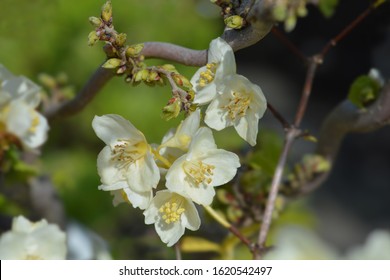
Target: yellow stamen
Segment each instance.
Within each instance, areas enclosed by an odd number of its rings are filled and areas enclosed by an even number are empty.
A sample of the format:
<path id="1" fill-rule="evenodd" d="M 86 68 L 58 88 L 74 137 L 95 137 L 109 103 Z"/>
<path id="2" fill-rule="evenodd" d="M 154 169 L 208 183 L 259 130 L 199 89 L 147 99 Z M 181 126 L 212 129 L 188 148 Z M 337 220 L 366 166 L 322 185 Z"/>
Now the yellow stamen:
<path id="1" fill-rule="evenodd" d="M 202 183 L 209 184 L 212 182 L 212 176 L 214 175 L 213 171 L 215 168 L 215 166 L 203 163 L 203 162 L 198 160 L 196 161 L 185 161 L 183 165 L 184 172 L 198 185 Z"/>
<path id="2" fill-rule="evenodd" d="M 230 119 L 234 121 L 237 117 L 242 117 L 246 115 L 246 112 L 250 105 L 251 101 L 251 97 L 245 94 L 239 92 L 235 92 L 231 95 L 233 95 L 233 97 L 229 99 L 229 104 L 225 106 L 221 107 L 224 109 L 227 109 Z"/>
<path id="3" fill-rule="evenodd" d="M 218 65 L 217 63 L 208 63 L 206 66 L 206 70 L 200 73 L 199 84 L 200 87 L 204 87 L 209 84 L 214 80 L 215 75 Z"/>
<path id="4" fill-rule="evenodd" d="M 115 145 L 113 150 L 112 151 L 112 160 L 116 161 L 117 162 L 119 166 L 117 167 L 121 168 L 125 168 L 129 165 L 140 159 L 144 157 L 148 149 L 148 145 L 145 141 L 141 141 L 137 143 L 133 144 L 128 140 L 119 140 L 120 144 Z"/>
<path id="5" fill-rule="evenodd" d="M 164 205 L 159 208 L 159 211 L 161 215 L 161 217 L 165 222 L 165 223 L 169 225 L 169 224 L 174 223 L 179 221 L 181 216 L 185 211 L 185 208 L 181 207 L 181 202 L 177 203 L 179 202 L 176 200 L 169 200 L 171 201 L 165 203 Z"/>

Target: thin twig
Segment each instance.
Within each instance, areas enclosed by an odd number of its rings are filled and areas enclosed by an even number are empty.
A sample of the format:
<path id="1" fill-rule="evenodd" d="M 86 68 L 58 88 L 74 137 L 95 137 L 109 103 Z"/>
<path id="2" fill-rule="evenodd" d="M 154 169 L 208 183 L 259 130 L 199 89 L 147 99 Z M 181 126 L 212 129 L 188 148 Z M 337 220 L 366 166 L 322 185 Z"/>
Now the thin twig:
<path id="1" fill-rule="evenodd" d="M 317 56 L 313 56 L 313 57 L 309 59 L 310 63 L 306 74 L 306 78 L 301 96 L 301 98 L 295 118 L 294 123 L 294 127 L 299 127 L 306 111 L 307 106 L 310 95 L 312 90 L 312 86 L 316 71 L 317 67 L 323 61 Z"/>
<path id="2" fill-rule="evenodd" d="M 278 110 L 276 110 L 274 106 L 268 102 L 267 103 L 267 107 L 278 121 L 279 121 L 285 130 L 289 129 L 291 126 L 291 125 L 282 115 Z"/>
<path id="3" fill-rule="evenodd" d="M 303 89 L 300 101 L 294 121 L 294 125 L 287 129 L 282 153 L 279 158 L 278 163 L 273 178 L 270 191 L 265 210 L 260 231 L 259 233 L 257 246 L 258 250 L 254 255 L 255 258 L 261 258 L 266 250 L 265 245 L 272 220 L 273 212 L 276 198 L 278 194 L 283 172 L 289 152 L 294 141 L 301 133 L 299 129 L 298 129 L 304 116 L 312 89 L 313 82 L 318 65 L 322 64 L 323 60 L 329 49 L 344 38 L 373 10 L 374 6 L 370 6 L 360 15 L 336 36 L 327 43 L 320 53 L 309 58 L 309 64 Z"/>
<path id="4" fill-rule="evenodd" d="M 180 242 L 178 242 L 174 245 L 176 257 L 176 260 L 182 260 L 181 249 Z"/>
<path id="5" fill-rule="evenodd" d="M 268 234 L 272 219 L 275 202 L 278 194 L 278 189 L 282 178 L 284 167 L 286 163 L 287 157 L 290 150 L 292 144 L 295 138 L 300 132 L 296 128 L 292 128 L 287 132 L 284 145 L 283 150 L 279 158 L 275 171 L 271 185 L 271 187 L 266 206 L 261 227 L 259 234 L 257 243 L 259 246 L 260 250 L 257 254 L 256 258 L 261 258 L 262 254 L 265 250 L 265 244 Z"/>
<path id="6" fill-rule="evenodd" d="M 307 58 L 294 43 L 292 43 L 290 39 L 276 27 L 273 27 L 272 29 L 272 33 L 284 44 L 285 44 L 290 51 L 300 59 L 305 62 L 307 61 Z"/>

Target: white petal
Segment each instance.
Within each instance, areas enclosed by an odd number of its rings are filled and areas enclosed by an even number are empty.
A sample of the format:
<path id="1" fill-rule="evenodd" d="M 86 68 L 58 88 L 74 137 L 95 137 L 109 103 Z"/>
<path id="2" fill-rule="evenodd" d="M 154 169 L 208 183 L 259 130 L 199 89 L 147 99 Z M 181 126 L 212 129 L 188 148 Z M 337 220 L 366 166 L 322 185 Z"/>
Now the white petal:
<path id="1" fill-rule="evenodd" d="M 17 101 L 12 101 L 7 109 L 9 110 L 7 114 L 6 125 L 8 131 L 16 135 L 22 139 L 27 133 L 31 126 L 33 119 L 31 113 L 31 108 L 26 103 L 21 100 L 15 100 Z"/>
<path id="2" fill-rule="evenodd" d="M 187 159 L 193 158 L 203 154 L 210 150 L 213 150 L 217 148 L 212 132 L 209 128 L 205 127 L 200 127 L 202 128 L 199 128 L 192 141 L 190 145 L 188 154 L 187 155 Z"/>
<path id="3" fill-rule="evenodd" d="M 121 180 L 123 181 L 118 181 L 110 185 L 107 185 L 103 184 L 99 186 L 98 187 L 99 190 L 108 191 L 114 191 L 121 190 L 125 188 L 128 188 L 128 185 L 126 180 Z"/>
<path id="4" fill-rule="evenodd" d="M 213 186 L 200 183 L 202 184 L 196 185 L 192 184 L 185 188 L 185 197 L 189 198 L 194 202 L 201 205 L 210 205 L 212 202 L 215 195 L 215 191 Z"/>
<path id="5" fill-rule="evenodd" d="M 145 138 L 142 133 L 138 130 L 128 121 L 122 117 L 118 115 L 112 114 L 100 116 L 95 116 L 92 123 L 93 128 L 98 137 L 105 143 L 110 146 L 114 146 L 117 141 L 121 139 L 131 139 L 135 141 L 133 142 L 138 142 L 142 141 L 146 142 Z"/>
<path id="6" fill-rule="evenodd" d="M 167 244 L 168 248 L 169 247 L 175 244 L 183 235 L 185 231 L 185 227 L 180 223 L 172 223 L 168 225 L 168 224 L 161 222 L 163 223 L 155 223 L 155 228 L 157 233 L 160 237 L 163 242 Z"/>
<path id="7" fill-rule="evenodd" d="M 31 114 L 35 115 L 34 118 L 38 118 L 38 124 L 34 127 L 34 131 L 29 133 L 24 137 L 23 141 L 26 146 L 30 148 L 36 148 L 42 145 L 47 139 L 47 134 L 49 129 L 49 125 L 48 124 L 47 119 L 37 112 L 35 111 Z"/>
<path id="8" fill-rule="evenodd" d="M 235 128 L 240 137 L 247 141 L 251 146 L 255 146 L 257 141 L 258 127 L 258 119 L 253 116 L 248 115 L 248 116 L 241 118 L 235 126 Z"/>
<path id="9" fill-rule="evenodd" d="M 182 215 L 181 219 L 181 223 L 187 228 L 193 231 L 194 231 L 198 230 L 201 224 L 201 221 L 197 210 L 194 204 L 191 200 L 187 199 L 186 198 L 185 211 Z"/>
<path id="10" fill-rule="evenodd" d="M 219 96 L 211 102 L 206 111 L 205 122 L 209 127 L 219 131 L 223 129 L 232 125 L 232 123 L 228 117 L 228 113 L 226 109 L 222 109 L 227 103 L 225 105 L 224 100 L 225 99 L 220 96 Z"/>
<path id="11" fill-rule="evenodd" d="M 223 78 L 224 76 L 236 73 L 236 65 L 233 51 L 229 44 L 221 38 L 218 38 L 213 40 L 210 44 L 208 55 L 208 63 L 219 62 L 219 65 L 217 69 L 215 79 L 219 82 L 218 80 Z"/>
<path id="12" fill-rule="evenodd" d="M 240 165 L 239 157 L 235 154 L 231 152 L 220 149 L 217 150 L 211 151 L 207 154 L 207 158 L 203 160 L 204 163 L 209 164 L 215 166 L 215 168 L 213 171 L 214 174 L 212 178 L 212 186 L 219 186 L 231 181 L 236 174 L 238 169 Z"/>
<path id="13" fill-rule="evenodd" d="M 175 192 L 183 196 L 187 196 L 188 197 L 186 193 L 186 189 L 190 188 L 190 184 L 188 180 L 186 180 L 186 174 L 184 173 L 183 164 L 186 160 L 186 155 L 183 155 L 175 161 L 169 169 L 166 176 L 166 188 L 172 192 Z"/>
<path id="14" fill-rule="evenodd" d="M 123 190 L 126 194 L 129 201 L 135 209 L 136 207 L 140 208 L 141 210 L 146 209 L 149 205 L 152 199 L 153 193 L 152 191 L 144 192 L 136 192 L 132 190 L 129 188 L 124 188 Z"/>
<path id="15" fill-rule="evenodd" d="M 101 178 L 101 182 L 105 185 L 112 185 L 117 182 L 125 180 L 124 174 L 122 169 L 118 169 L 116 165 L 116 162 L 112 160 L 112 156 L 111 149 L 109 146 L 105 146 L 99 154 L 97 159 L 97 163 L 98 173 Z"/>
<path id="16" fill-rule="evenodd" d="M 159 169 L 151 153 L 147 152 L 145 156 L 130 164 L 126 173 L 126 177 L 130 188 L 138 192 L 144 192 L 149 191 L 156 187 L 160 179 L 160 174 Z"/>

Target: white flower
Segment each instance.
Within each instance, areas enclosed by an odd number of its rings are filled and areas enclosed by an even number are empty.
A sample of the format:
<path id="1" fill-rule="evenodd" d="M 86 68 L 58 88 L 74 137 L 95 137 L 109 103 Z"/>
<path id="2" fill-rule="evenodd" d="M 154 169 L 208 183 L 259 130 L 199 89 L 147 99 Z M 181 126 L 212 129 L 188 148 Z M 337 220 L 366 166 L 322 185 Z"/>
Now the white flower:
<path id="1" fill-rule="evenodd" d="M 156 193 L 156 194 L 148 208 L 144 211 L 145 221 L 146 224 L 154 224 L 157 233 L 163 242 L 168 244 L 166 246 L 171 246 L 175 244 L 185 232 L 185 227 L 193 231 L 198 230 L 200 226 L 200 219 L 194 203 L 189 199 L 167 190 L 163 190 Z"/>
<path id="2" fill-rule="evenodd" d="M 259 86 L 252 83 L 246 78 L 240 75 L 232 75 L 224 77 L 222 85 L 218 89 L 218 94 L 209 105 L 206 111 L 205 122 L 208 126 L 218 131 L 230 126 L 234 126 L 239 136 L 248 142 L 252 146 L 256 145 L 256 141 L 258 130 L 258 121 L 264 114 L 267 107 L 267 103 L 263 93 Z"/>
<path id="3" fill-rule="evenodd" d="M 123 202 L 127 202 L 131 204 L 135 208 L 139 208 L 142 210 L 146 209 L 150 202 L 152 198 L 153 194 L 152 190 L 143 192 L 137 192 L 131 189 L 128 184 L 126 180 L 122 180 L 124 181 L 119 181 L 111 185 L 100 185 L 98 190 L 110 191 L 114 196 L 113 201 L 113 205 L 116 206 Z"/>
<path id="4" fill-rule="evenodd" d="M 3 234 L 0 239 L 0 260 L 9 259 L 13 260 L 22 259 L 51 259 L 56 260 L 65 259 L 66 255 L 66 237 L 65 233 L 61 231 L 57 225 L 53 224 L 49 224 L 44 219 L 38 222 L 34 223 L 31 222 L 22 216 L 14 218 L 11 231 L 9 231 Z"/>
<path id="5" fill-rule="evenodd" d="M 200 110 L 198 109 L 189 115 L 186 119 L 182 121 L 178 127 L 175 132 L 170 131 L 165 135 L 161 145 L 161 147 L 166 147 L 177 148 L 183 151 L 187 151 L 192 138 L 198 129 L 200 124 Z"/>
<path id="6" fill-rule="evenodd" d="M 348 250 L 346 256 L 347 259 L 356 260 L 390 260 L 390 233 L 389 231 L 377 229 L 370 233 L 366 240 L 365 244 L 358 246 Z"/>
<path id="7" fill-rule="evenodd" d="M 297 226 L 285 226 L 277 232 L 275 239 L 275 245 L 265 256 L 265 260 L 326 260 L 339 259 L 337 251 L 324 241 L 314 232 L 305 228 Z"/>
<path id="8" fill-rule="evenodd" d="M 116 190 L 118 182 L 127 180 L 127 185 L 132 191 L 140 193 L 145 193 L 150 191 L 157 186 L 160 178 L 159 170 L 154 160 L 151 149 L 142 133 L 138 130 L 128 121 L 118 115 L 105 115 L 100 117 L 96 116 L 93 120 L 92 125 L 98 137 L 107 145 L 100 153 L 97 160 L 98 172 L 101 178 L 102 186 L 105 190 Z"/>
<path id="9" fill-rule="evenodd" d="M 207 205 L 211 204 L 215 193 L 214 187 L 219 186 L 228 182 L 235 176 L 237 169 L 240 165 L 238 155 L 221 149 L 217 149 L 211 130 L 205 127 L 201 127 L 196 133 L 189 147 L 189 151 L 174 162 L 168 171 L 166 178 L 166 185 L 169 190 L 189 198 L 198 204 Z"/>
<path id="10" fill-rule="evenodd" d="M 23 77 L 15 77 L 0 64 L 0 130 L 2 130 L 18 137 L 25 149 L 33 149 L 38 147 L 44 143 L 47 139 L 47 133 L 49 128 L 47 120 L 39 113 L 34 109 L 40 104 L 40 88 L 29 80 Z"/>
<path id="11" fill-rule="evenodd" d="M 236 73 L 236 66 L 233 49 L 221 38 L 218 38 L 211 41 L 208 53 L 208 62 L 206 66 L 200 68 L 194 75 L 191 80 L 195 93 L 194 103 L 202 105 L 208 103 L 216 96 L 218 83 L 219 84 L 224 76 Z"/>
<path id="12" fill-rule="evenodd" d="M 188 148 L 192 138 L 198 129 L 200 124 L 200 110 L 198 109 L 189 115 L 186 119 L 182 121 L 176 129 L 172 129 L 167 132 L 163 138 L 161 146 L 155 147 L 158 154 L 162 156 L 162 160 L 160 157 L 160 161 L 166 159 L 166 163 L 158 162 L 161 167 L 160 172 L 165 175 L 168 167 L 179 157 L 189 150 Z"/>

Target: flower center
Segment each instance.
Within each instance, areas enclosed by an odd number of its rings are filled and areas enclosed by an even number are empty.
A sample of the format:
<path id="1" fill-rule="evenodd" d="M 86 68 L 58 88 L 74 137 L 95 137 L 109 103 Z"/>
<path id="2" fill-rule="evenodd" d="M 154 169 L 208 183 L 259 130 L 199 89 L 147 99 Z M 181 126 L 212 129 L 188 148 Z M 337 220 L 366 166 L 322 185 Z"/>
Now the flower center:
<path id="1" fill-rule="evenodd" d="M 148 146 L 146 142 L 142 141 L 135 144 L 132 143 L 128 140 L 120 140 L 119 139 L 120 143 L 115 145 L 113 150 L 112 151 L 112 160 L 113 160 L 117 161 L 119 169 L 120 168 L 124 168 L 133 163 L 139 159 L 144 157 L 148 149 Z"/>
<path id="2" fill-rule="evenodd" d="M 32 109 L 30 113 L 32 117 L 31 125 L 29 129 L 29 132 L 34 133 L 36 132 L 37 128 L 40 123 L 39 115 L 33 110 Z"/>
<path id="3" fill-rule="evenodd" d="M 212 176 L 214 175 L 213 171 L 215 168 L 215 166 L 203 163 L 203 162 L 198 160 L 196 161 L 188 161 L 184 162 L 183 167 L 184 171 L 188 177 L 189 176 L 198 186 L 201 182 L 202 183 L 210 184 L 212 181 Z"/>
<path id="4" fill-rule="evenodd" d="M 199 84 L 199 86 L 203 88 L 204 87 L 209 84 L 214 80 L 215 75 L 218 65 L 217 63 L 208 63 L 206 66 L 206 70 L 200 73 Z"/>
<path id="5" fill-rule="evenodd" d="M 245 116 L 246 112 L 249 107 L 251 100 L 250 96 L 247 95 L 239 92 L 234 92 L 232 93 L 233 97 L 229 99 L 229 104 L 222 107 L 223 109 L 227 109 L 228 113 L 229 116 L 231 120 L 235 120 L 237 117 L 241 117 Z"/>
<path id="6" fill-rule="evenodd" d="M 162 218 L 165 222 L 168 225 L 172 223 L 177 222 L 180 220 L 181 215 L 185 212 L 185 208 L 181 207 L 181 204 L 174 200 L 175 201 L 170 200 L 172 201 L 167 202 L 162 206 L 159 209 Z"/>

